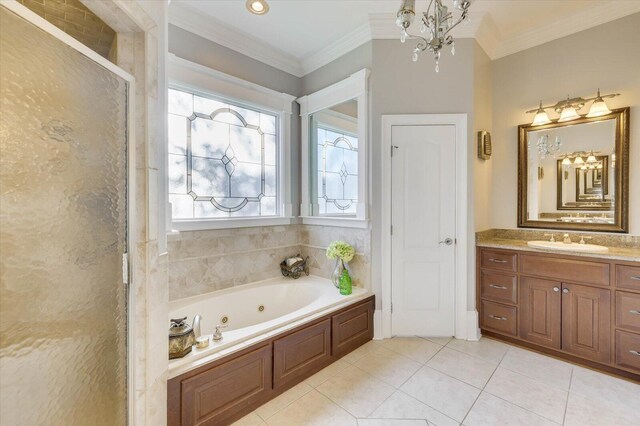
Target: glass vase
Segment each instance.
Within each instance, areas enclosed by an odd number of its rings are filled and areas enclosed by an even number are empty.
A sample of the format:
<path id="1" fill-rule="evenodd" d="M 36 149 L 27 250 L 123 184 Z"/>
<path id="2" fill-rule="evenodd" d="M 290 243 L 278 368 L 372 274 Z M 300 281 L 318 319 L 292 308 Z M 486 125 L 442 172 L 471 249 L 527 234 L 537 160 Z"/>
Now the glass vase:
<path id="1" fill-rule="evenodd" d="M 336 265 L 332 274 L 331 278 L 336 288 L 340 289 L 340 279 L 342 275 L 342 273 L 345 269 L 345 265 L 342 259 L 336 259 Z"/>
<path id="2" fill-rule="evenodd" d="M 342 273 L 340 280 L 339 290 L 341 295 L 348 295 L 352 294 L 352 279 L 350 275 L 348 270 L 345 268 Z"/>

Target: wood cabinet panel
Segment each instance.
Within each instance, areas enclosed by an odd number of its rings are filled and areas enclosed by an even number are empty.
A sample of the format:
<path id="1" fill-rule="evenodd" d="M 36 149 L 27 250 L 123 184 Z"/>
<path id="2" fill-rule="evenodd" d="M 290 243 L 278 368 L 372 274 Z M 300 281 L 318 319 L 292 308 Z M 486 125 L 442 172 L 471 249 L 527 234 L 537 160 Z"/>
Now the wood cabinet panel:
<path id="1" fill-rule="evenodd" d="M 618 288 L 623 288 L 640 291 L 640 266 L 616 265 L 616 284 Z"/>
<path id="2" fill-rule="evenodd" d="M 616 333 L 616 364 L 622 367 L 634 369 L 640 372 L 640 334 L 630 333 L 618 330 Z"/>
<path id="3" fill-rule="evenodd" d="M 502 305 L 498 303 L 483 300 L 482 305 L 481 326 L 494 331 L 511 335 L 517 335 L 517 308 L 512 306 Z"/>
<path id="4" fill-rule="evenodd" d="M 251 404 L 265 397 L 272 389 L 272 356 L 271 343 L 260 348 L 182 381 L 181 386 L 181 422 L 182 426 L 199 425 L 217 425 L 224 424 L 228 420 Z"/>
<path id="5" fill-rule="evenodd" d="M 520 272 L 524 274 L 537 276 L 555 280 L 607 286 L 609 285 L 610 265 L 607 263 L 603 263 L 592 261 L 585 261 L 559 258 L 555 256 L 525 255 L 520 255 Z"/>
<path id="6" fill-rule="evenodd" d="M 372 301 L 347 310 L 332 317 L 332 355 L 338 357 L 343 355 L 349 352 L 373 338 L 373 317 L 374 305 Z"/>
<path id="7" fill-rule="evenodd" d="M 496 269 L 498 270 L 511 271 L 515 272 L 517 269 L 517 254 L 513 253 L 487 250 L 482 250 L 480 262 L 482 268 Z"/>
<path id="8" fill-rule="evenodd" d="M 514 304 L 518 304 L 518 295 L 517 276 L 513 274 L 500 273 L 495 271 L 482 270 L 480 279 L 481 281 L 481 297 L 483 298 L 505 303 Z"/>
<path id="9" fill-rule="evenodd" d="M 519 336 L 525 340 L 545 346 L 560 349 L 561 345 L 561 283 L 553 281 L 529 277 L 522 277 L 520 281 L 520 295 L 521 299 L 519 313 Z"/>
<path id="10" fill-rule="evenodd" d="M 318 371 L 328 364 L 331 359 L 331 320 L 327 319 L 319 323 L 311 326 L 280 339 L 274 341 L 274 388 L 279 388 L 292 382 L 301 380 Z"/>
<path id="11" fill-rule="evenodd" d="M 635 332 L 640 332 L 640 294 L 617 291 L 616 294 L 616 327 L 623 328 Z"/>
<path id="12" fill-rule="evenodd" d="M 566 351 L 585 358 L 601 362 L 610 362 L 611 337 L 611 308 L 610 304 L 611 295 L 609 290 L 571 284 L 563 284 L 562 291 L 562 349 Z"/>

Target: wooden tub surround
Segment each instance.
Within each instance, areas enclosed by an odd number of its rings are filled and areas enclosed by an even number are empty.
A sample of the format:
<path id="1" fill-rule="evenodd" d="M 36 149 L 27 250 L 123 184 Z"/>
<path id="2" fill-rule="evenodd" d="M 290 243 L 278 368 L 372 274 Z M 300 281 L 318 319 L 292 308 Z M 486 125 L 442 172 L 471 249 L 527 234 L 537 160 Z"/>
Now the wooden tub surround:
<path id="1" fill-rule="evenodd" d="M 168 382 L 168 426 L 215 425 L 227 425 L 250 413 L 258 407 L 314 374 L 373 338 L 373 315 L 375 307 L 373 295 L 366 299 L 250 346 L 244 349 L 172 378 Z"/>
<path id="2" fill-rule="evenodd" d="M 477 305 L 479 309 L 481 330 L 483 334 L 521 345 L 580 364 L 640 381 L 640 262 L 599 257 L 596 253 L 591 257 L 498 248 L 477 247 Z"/>

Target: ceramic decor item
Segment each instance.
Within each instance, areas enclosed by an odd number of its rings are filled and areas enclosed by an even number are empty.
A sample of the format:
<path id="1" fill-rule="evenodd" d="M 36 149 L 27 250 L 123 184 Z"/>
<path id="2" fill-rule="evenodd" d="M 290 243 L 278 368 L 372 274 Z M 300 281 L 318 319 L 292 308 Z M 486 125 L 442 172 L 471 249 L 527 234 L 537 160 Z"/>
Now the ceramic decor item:
<path id="1" fill-rule="evenodd" d="M 192 347 L 196 341 L 194 330 L 186 321 L 187 317 L 176 319 L 171 319 L 171 323 L 169 331 L 169 359 L 182 358 L 192 351 Z"/>

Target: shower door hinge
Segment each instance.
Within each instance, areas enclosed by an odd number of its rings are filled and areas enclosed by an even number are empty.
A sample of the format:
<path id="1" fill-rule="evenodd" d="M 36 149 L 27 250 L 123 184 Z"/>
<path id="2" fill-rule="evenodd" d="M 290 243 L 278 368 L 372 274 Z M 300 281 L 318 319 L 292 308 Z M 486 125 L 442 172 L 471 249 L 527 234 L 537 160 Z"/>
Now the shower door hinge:
<path id="1" fill-rule="evenodd" d="M 122 272 L 123 276 L 122 276 L 124 284 L 128 284 L 129 280 L 129 270 L 128 253 L 124 252 L 122 256 Z"/>

